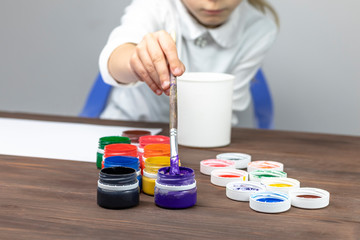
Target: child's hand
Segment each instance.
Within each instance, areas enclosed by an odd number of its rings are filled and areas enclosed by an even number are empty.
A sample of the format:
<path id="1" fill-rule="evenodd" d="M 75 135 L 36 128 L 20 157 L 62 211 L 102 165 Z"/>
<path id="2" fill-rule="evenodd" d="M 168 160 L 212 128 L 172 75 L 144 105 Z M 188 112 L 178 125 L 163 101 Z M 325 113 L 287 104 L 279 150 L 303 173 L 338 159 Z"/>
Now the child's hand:
<path id="1" fill-rule="evenodd" d="M 157 95 L 161 95 L 163 91 L 167 95 L 169 95 L 170 85 L 169 83 L 170 79 L 169 67 L 174 76 L 179 76 L 183 74 L 185 70 L 185 66 L 183 64 L 178 58 L 176 47 L 175 43 L 170 34 L 164 31 L 159 31 L 154 33 L 150 33 L 144 36 L 143 40 L 137 45 L 135 51 L 130 60 L 130 65 L 133 71 L 141 81 L 144 81 Z"/>

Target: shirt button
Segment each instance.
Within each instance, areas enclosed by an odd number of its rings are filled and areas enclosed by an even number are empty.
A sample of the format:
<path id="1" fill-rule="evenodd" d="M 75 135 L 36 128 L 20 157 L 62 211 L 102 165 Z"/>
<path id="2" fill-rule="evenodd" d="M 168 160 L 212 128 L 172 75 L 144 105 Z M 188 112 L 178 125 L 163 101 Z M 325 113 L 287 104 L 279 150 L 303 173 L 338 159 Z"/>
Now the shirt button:
<path id="1" fill-rule="evenodd" d="M 201 48 L 206 46 L 207 44 L 207 40 L 203 37 L 198 37 L 199 38 L 195 39 L 195 42 L 194 42 L 196 46 L 201 47 Z"/>

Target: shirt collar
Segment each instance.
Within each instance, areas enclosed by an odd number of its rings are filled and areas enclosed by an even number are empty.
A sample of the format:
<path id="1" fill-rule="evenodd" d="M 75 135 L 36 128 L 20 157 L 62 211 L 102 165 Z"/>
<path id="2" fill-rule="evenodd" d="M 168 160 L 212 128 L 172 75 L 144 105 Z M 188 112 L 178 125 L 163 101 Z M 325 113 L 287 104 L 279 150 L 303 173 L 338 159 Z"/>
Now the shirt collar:
<path id="1" fill-rule="evenodd" d="M 207 28 L 201 25 L 190 15 L 185 7 L 180 0 L 176 1 L 176 2 L 179 13 L 179 19 L 182 31 L 183 38 L 190 40 L 194 40 L 208 32 L 217 44 L 225 48 L 230 47 L 236 44 L 240 39 L 242 35 L 244 29 L 246 9 L 247 0 L 243 0 L 232 13 L 229 18 L 228 21 L 218 28 L 212 29 Z"/>

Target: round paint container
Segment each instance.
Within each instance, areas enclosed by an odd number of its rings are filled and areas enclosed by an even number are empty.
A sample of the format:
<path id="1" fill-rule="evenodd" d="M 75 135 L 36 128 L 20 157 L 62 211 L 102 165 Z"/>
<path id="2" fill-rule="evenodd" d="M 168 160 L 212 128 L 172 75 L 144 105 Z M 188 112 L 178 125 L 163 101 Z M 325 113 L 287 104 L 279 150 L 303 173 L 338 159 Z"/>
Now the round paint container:
<path id="1" fill-rule="evenodd" d="M 262 178 L 261 181 L 266 187 L 267 191 L 272 191 L 289 193 L 289 191 L 295 189 L 300 188 L 300 183 L 298 180 L 291 178 Z"/>
<path id="2" fill-rule="evenodd" d="M 265 191 L 267 192 L 262 192 L 250 194 L 249 203 L 250 208 L 256 211 L 266 213 L 277 213 L 284 212 L 290 209 L 291 208 L 291 204 L 290 200 L 289 195 L 285 193 L 275 192 L 269 192 Z"/>
<path id="3" fill-rule="evenodd" d="M 153 157 L 147 158 L 144 164 L 145 167 L 143 172 L 143 176 L 142 181 L 143 179 L 142 191 L 146 194 L 153 196 L 155 187 L 155 182 L 157 178 L 158 170 L 161 168 L 170 166 L 170 157 L 166 157 L 160 156 L 162 157 Z"/>
<path id="4" fill-rule="evenodd" d="M 180 167 L 179 166 L 180 174 L 176 175 L 170 175 L 170 167 L 165 167 L 160 169 L 159 169 L 157 178 L 155 186 L 155 192 L 154 196 L 155 204 L 160 207 L 171 209 L 178 209 L 187 208 L 191 207 L 195 205 L 197 200 L 197 190 L 194 170 L 190 168 Z"/>
<path id="5" fill-rule="evenodd" d="M 292 190 L 288 193 L 290 194 L 291 202 L 292 206 L 299 207 L 297 208 L 312 209 L 316 209 L 323 208 L 329 205 L 330 197 L 330 193 L 327 191 L 322 189 L 314 188 L 299 188 L 297 189 Z"/>
<path id="6" fill-rule="evenodd" d="M 104 167 L 104 159 L 113 156 L 125 156 L 138 157 L 137 147 L 133 145 L 129 144 L 110 144 L 105 146 L 104 151 L 103 159 L 102 163 L 102 167 Z"/>
<path id="7" fill-rule="evenodd" d="M 139 204 L 139 183 L 137 179 L 136 171 L 132 168 L 122 167 L 113 167 L 109 168 L 104 168 L 100 171 L 99 176 L 97 192 L 97 204 L 103 208 L 116 209 L 120 209 L 133 207 Z"/>
<path id="8" fill-rule="evenodd" d="M 281 177 L 286 178 L 288 174 L 282 171 L 276 170 L 271 170 L 265 169 L 267 170 L 255 170 L 249 173 L 249 180 L 252 181 L 260 182 L 262 178 L 266 178 Z"/>
<path id="9" fill-rule="evenodd" d="M 247 170 L 249 173 L 255 170 L 266 170 L 264 169 L 276 170 L 283 171 L 283 164 L 279 162 L 271 161 L 252 161 L 254 162 L 250 162 L 247 167 Z"/>
<path id="10" fill-rule="evenodd" d="M 215 157 L 218 159 L 230 160 L 235 162 L 235 168 L 240 169 L 248 168 L 247 167 L 249 162 L 251 162 L 251 155 L 242 153 L 221 153 L 223 154 L 219 154 Z"/>
<path id="11" fill-rule="evenodd" d="M 143 156 L 144 152 L 144 148 L 146 145 L 153 144 L 168 144 L 170 143 L 170 139 L 168 136 L 156 135 L 146 135 L 148 136 L 143 136 L 139 137 L 138 152 L 140 162 L 140 166 L 143 174 L 144 163 Z"/>
<path id="12" fill-rule="evenodd" d="M 213 170 L 211 173 L 211 183 L 215 185 L 225 187 L 229 182 L 238 181 L 247 181 L 248 177 L 248 173 L 246 171 L 234 169 L 216 169 L 218 170 Z"/>
<path id="13" fill-rule="evenodd" d="M 98 169 L 101 169 L 102 165 L 104 150 L 105 146 L 110 144 L 121 143 L 130 144 L 131 142 L 129 138 L 128 137 L 118 136 L 107 136 L 99 138 L 99 142 L 98 145 L 96 165 Z"/>
<path id="14" fill-rule="evenodd" d="M 122 136 L 127 137 L 130 139 L 132 144 L 138 144 L 139 142 L 139 138 L 143 136 L 146 136 L 151 135 L 151 132 L 146 130 L 127 130 L 122 133 Z"/>
<path id="15" fill-rule="evenodd" d="M 206 159 L 208 160 L 204 160 L 200 161 L 200 172 L 206 175 L 210 175 L 213 170 L 220 169 L 225 169 L 230 168 L 235 169 L 235 162 L 230 160 L 216 159 Z"/>
<path id="16" fill-rule="evenodd" d="M 139 159 L 135 157 L 127 156 L 112 156 L 104 159 L 104 166 L 105 168 L 112 167 L 120 166 L 124 167 L 128 167 L 132 168 L 136 170 L 137 178 L 139 182 L 139 186 L 141 190 L 142 184 L 142 177 L 140 173 L 140 168 Z"/>
<path id="17" fill-rule="evenodd" d="M 238 182 L 229 182 L 226 186 L 226 196 L 231 199 L 233 200 L 240 201 L 249 201 L 249 196 L 253 193 L 266 191 L 266 186 L 258 182 L 246 181 L 247 182 L 240 181 L 236 181 Z"/>

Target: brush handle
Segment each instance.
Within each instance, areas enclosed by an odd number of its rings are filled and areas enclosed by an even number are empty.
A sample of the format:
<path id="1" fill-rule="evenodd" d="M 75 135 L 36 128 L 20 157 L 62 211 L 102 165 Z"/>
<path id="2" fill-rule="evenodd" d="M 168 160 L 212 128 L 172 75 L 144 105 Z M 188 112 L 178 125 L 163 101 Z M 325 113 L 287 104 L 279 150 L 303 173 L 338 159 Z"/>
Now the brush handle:
<path id="1" fill-rule="evenodd" d="M 170 104 L 170 126 L 169 124 L 170 130 L 170 144 L 171 158 L 170 173 L 173 174 L 179 174 L 179 163 L 178 152 L 177 131 L 177 79 L 171 73 L 170 76 L 170 95 L 169 100 Z"/>

